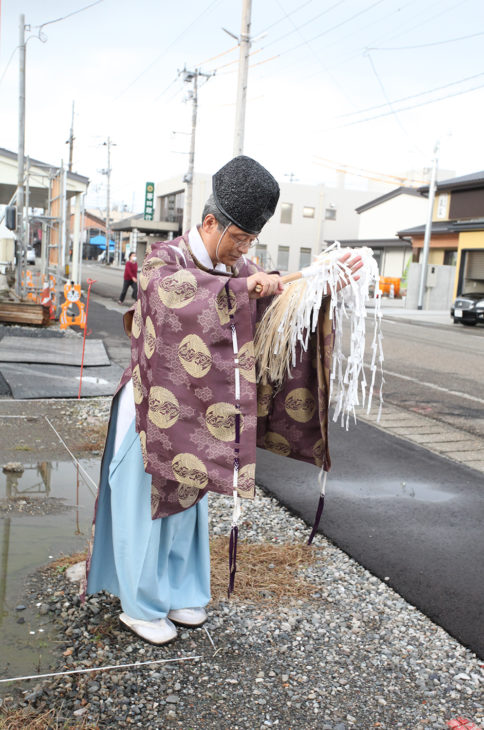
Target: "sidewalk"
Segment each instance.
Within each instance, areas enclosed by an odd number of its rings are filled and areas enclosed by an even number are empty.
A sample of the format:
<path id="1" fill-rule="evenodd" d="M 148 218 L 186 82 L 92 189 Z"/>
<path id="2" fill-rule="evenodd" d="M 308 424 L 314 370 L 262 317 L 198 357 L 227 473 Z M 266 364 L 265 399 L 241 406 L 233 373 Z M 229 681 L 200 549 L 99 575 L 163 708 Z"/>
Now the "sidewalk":
<path id="1" fill-rule="evenodd" d="M 391 299 L 384 297 L 381 302 L 381 307 L 384 320 L 400 321 L 409 324 L 415 324 L 425 326 L 432 326 L 445 329 L 454 326 L 449 309 L 443 310 L 427 310 L 409 309 L 405 307 L 401 299 Z M 371 302 L 367 309 L 372 311 Z"/>

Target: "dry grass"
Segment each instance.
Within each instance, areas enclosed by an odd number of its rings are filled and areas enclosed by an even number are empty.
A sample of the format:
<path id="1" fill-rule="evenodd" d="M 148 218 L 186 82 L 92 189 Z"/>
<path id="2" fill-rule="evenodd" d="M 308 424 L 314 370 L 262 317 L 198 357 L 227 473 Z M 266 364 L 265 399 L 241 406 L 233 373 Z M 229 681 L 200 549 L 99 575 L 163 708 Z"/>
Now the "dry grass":
<path id="1" fill-rule="evenodd" d="M 36 710 L 29 708 L 24 708 L 16 710 L 10 710 L 7 704 L 0 708 L 0 730 L 99 730 L 99 726 L 85 721 L 74 722 L 59 720 L 54 710 L 44 711 Z"/>
<path id="2" fill-rule="evenodd" d="M 76 448 L 78 452 L 86 452 L 97 451 L 102 452 L 104 449 L 108 427 L 108 423 L 103 422 L 95 425 L 89 425 L 88 429 L 82 432 L 84 434 L 88 431 L 88 438 L 76 442 Z"/>
<path id="3" fill-rule="evenodd" d="M 301 568 L 313 563 L 316 558 L 320 556 L 321 550 L 301 544 L 245 543 L 239 541 L 237 555 L 237 571 L 235 579 L 235 588 L 232 598 L 239 601 L 260 602 L 276 602 L 282 599 L 304 599 L 319 587 L 306 581 L 296 575 Z M 225 537 L 219 537 L 211 541 L 211 580 L 212 600 L 217 601 L 227 598 L 227 591 L 229 576 L 228 560 L 229 548 L 229 540 Z"/>
<path id="4" fill-rule="evenodd" d="M 71 555 L 59 557 L 57 560 L 50 562 L 46 569 L 64 570 L 70 566 L 75 564 L 86 560 L 86 551 L 80 552 Z"/>
<path id="5" fill-rule="evenodd" d="M 245 543 L 239 540 L 237 555 L 237 571 L 235 581 L 235 590 L 232 597 L 240 601 L 260 602 L 277 601 L 283 598 L 305 598 L 319 587 L 310 583 L 297 576 L 298 571 L 321 557 L 321 550 L 313 546 L 309 547 L 303 544 Z M 229 537 L 218 537 L 210 540 L 211 570 L 211 581 L 212 601 L 226 600 L 229 575 L 228 563 L 229 545 Z M 49 564 L 48 569 L 62 571 L 68 567 L 86 559 L 86 552 L 81 552 L 68 556 L 63 556 Z"/>

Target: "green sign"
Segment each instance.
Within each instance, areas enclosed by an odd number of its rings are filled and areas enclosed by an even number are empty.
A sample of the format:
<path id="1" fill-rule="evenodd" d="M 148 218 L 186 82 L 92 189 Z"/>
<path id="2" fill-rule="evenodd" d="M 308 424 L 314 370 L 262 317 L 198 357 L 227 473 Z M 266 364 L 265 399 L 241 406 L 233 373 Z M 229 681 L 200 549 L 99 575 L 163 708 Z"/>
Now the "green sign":
<path id="1" fill-rule="evenodd" d="M 154 214 L 154 194 L 155 186 L 153 182 L 147 182 L 145 188 L 145 195 L 144 218 L 146 220 L 153 220 Z"/>

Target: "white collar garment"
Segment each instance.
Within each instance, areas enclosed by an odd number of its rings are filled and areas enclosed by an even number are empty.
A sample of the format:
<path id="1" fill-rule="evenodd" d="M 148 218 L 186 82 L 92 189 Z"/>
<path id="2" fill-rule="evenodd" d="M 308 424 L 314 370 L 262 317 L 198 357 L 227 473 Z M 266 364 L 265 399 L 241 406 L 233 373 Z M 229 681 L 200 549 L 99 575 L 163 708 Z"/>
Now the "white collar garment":
<path id="1" fill-rule="evenodd" d="M 227 272 L 227 268 L 225 264 L 219 263 L 214 267 L 203 241 L 196 225 L 190 231 L 188 235 L 189 243 L 191 249 L 196 258 L 200 261 L 201 264 L 207 268 L 222 272 Z"/>

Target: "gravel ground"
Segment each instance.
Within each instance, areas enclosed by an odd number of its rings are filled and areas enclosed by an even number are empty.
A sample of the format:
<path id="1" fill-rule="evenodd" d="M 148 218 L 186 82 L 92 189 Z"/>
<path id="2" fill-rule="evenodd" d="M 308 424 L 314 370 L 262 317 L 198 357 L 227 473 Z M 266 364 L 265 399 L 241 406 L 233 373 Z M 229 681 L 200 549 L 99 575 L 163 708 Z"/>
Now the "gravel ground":
<path id="1" fill-rule="evenodd" d="M 104 443 L 103 431 L 107 426 L 111 404 L 111 397 L 76 399 L 44 399 L 24 401 L 18 401 L 0 398 L 0 427 L 2 434 L 0 441 L 0 467 L 11 461 L 31 461 L 32 457 L 41 453 L 44 460 L 70 459 L 68 453 L 56 434 L 46 420 L 46 416 L 77 458 L 101 455 Z"/>
<path id="2" fill-rule="evenodd" d="M 69 511 L 73 509 L 72 505 L 67 505 L 63 499 L 50 497 L 47 498 L 23 496 L 21 497 L 0 498 L 0 516 L 7 516 L 34 515 L 39 516 L 53 514 L 58 514 Z"/>
<path id="3" fill-rule="evenodd" d="M 165 647 L 152 647 L 121 628 L 118 621 L 119 601 L 103 593 L 92 597 L 81 607 L 75 585 L 68 582 L 65 573 L 51 570 L 34 576 L 29 600 L 38 605 L 38 622 L 55 621 L 58 631 L 58 670 L 165 659 L 177 662 L 20 683 L 7 690 L 11 697 L 3 701 L 10 707 L 56 708 L 59 718 L 69 723 L 84 721 L 86 727 L 113 728 L 211 728 L 259 730 L 267 728 L 335 730 L 364 729 L 444 730 L 449 720 L 464 716 L 480 727 L 484 724 L 482 662 L 390 589 L 319 535 L 314 542 L 320 558 L 301 570 L 303 580 L 319 587 L 301 599 L 244 603 L 235 598 L 210 604 L 207 628 L 180 631 L 177 641 Z M 242 541 L 292 543 L 307 539 L 308 528 L 260 490 L 254 503 L 244 502 Z M 231 499 L 211 496 L 211 534 L 227 534 L 231 511 Z"/>

